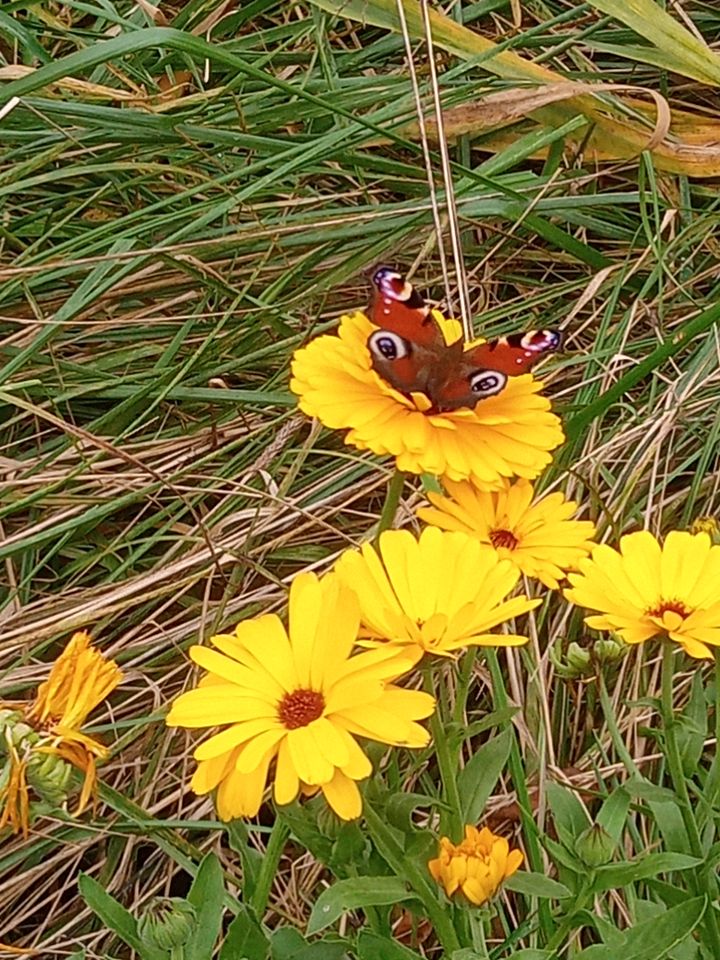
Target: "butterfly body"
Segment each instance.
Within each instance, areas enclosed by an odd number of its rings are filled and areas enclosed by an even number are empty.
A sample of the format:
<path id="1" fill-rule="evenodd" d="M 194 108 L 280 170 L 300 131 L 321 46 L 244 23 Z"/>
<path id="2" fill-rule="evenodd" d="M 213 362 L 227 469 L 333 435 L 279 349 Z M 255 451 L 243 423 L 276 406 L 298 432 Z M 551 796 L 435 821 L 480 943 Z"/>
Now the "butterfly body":
<path id="1" fill-rule="evenodd" d="M 448 346 L 429 307 L 420 295 L 400 273 L 388 267 L 378 267 L 371 278 L 375 289 L 371 319 L 378 329 L 369 336 L 367 343 L 371 356 L 373 369 L 394 388 L 407 395 L 418 392 L 426 395 L 437 413 L 465 407 L 474 408 L 478 401 L 498 393 L 506 386 L 508 376 L 526 373 L 540 357 L 559 346 L 561 336 L 555 331 L 545 330 L 513 335 L 490 341 L 465 351 L 462 339 Z"/>

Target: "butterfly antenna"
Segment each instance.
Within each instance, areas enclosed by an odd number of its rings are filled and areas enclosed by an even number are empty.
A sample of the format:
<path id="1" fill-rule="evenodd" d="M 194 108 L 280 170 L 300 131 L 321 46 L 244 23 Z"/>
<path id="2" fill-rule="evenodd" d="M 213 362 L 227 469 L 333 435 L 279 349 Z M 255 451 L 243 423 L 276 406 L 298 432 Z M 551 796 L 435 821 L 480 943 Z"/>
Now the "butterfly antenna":
<path id="1" fill-rule="evenodd" d="M 410 36 L 405 15 L 404 0 L 396 0 L 399 22 L 404 42 L 408 66 L 415 104 L 425 169 L 428 183 L 434 225 L 437 238 L 445 291 L 449 293 L 450 285 L 448 266 L 444 243 L 444 237 L 442 217 L 435 187 L 432 159 L 426 127 L 423 105 L 415 65 Z M 451 302 L 448 307 L 452 310 Z"/>
<path id="2" fill-rule="evenodd" d="M 428 50 L 428 59 L 437 129 L 438 142 L 442 165 L 442 173 L 445 190 L 450 235 L 464 337 L 466 341 L 473 339 L 470 304 L 454 190 L 451 163 L 444 128 L 441 99 L 436 68 L 429 6 L 427 0 L 420 0 L 426 42 Z M 398 0 L 401 6 L 403 0 Z"/>

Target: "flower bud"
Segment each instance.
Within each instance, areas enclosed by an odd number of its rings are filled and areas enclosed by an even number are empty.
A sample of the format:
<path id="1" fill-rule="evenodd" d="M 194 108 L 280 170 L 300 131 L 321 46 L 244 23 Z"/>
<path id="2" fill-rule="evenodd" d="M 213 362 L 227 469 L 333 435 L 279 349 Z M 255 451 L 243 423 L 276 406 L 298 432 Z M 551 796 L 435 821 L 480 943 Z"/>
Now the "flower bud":
<path id="1" fill-rule="evenodd" d="M 197 924 L 195 908 L 186 899 L 171 897 L 153 897 L 146 906 L 138 922 L 137 933 L 143 945 L 167 951 L 183 946 L 190 938 Z"/>
<path id="2" fill-rule="evenodd" d="M 575 852 L 585 865 L 591 868 L 595 868 L 607 863 L 612 859 L 615 846 L 615 842 L 600 824 L 594 824 L 576 838 L 575 845 Z"/>
<path id="3" fill-rule="evenodd" d="M 68 799 L 72 770 L 72 765 L 56 754 L 34 750 L 28 756 L 26 768 L 27 782 L 41 799 L 46 801 L 51 807 L 56 808 L 63 806 Z"/>
<path id="4" fill-rule="evenodd" d="M 697 517 L 690 526 L 690 534 L 697 534 L 703 532 L 708 533 L 714 545 L 720 544 L 720 525 L 715 517 L 705 515 Z"/>

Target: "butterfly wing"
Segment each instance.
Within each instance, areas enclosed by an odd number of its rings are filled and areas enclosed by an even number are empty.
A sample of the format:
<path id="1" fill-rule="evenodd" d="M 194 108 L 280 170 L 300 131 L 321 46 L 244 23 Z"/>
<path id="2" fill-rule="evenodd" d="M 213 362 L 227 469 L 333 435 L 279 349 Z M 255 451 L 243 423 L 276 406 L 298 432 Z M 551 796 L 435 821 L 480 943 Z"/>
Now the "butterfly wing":
<path id="1" fill-rule="evenodd" d="M 529 372 L 535 364 L 547 354 L 558 350 L 562 339 L 559 331 L 548 329 L 530 331 L 524 334 L 515 334 L 491 340 L 476 347 L 467 353 L 466 357 L 479 368 L 488 368 L 510 376 L 514 376 Z"/>
<path id="2" fill-rule="evenodd" d="M 371 356 L 373 369 L 386 381 L 403 393 L 420 392 L 428 393 L 429 383 L 436 360 L 445 348 L 442 335 L 428 305 L 408 281 L 398 272 L 389 267 L 381 266 L 374 271 L 372 278 L 374 293 L 371 315 L 372 322 L 379 328 L 369 336 L 367 343 Z"/>

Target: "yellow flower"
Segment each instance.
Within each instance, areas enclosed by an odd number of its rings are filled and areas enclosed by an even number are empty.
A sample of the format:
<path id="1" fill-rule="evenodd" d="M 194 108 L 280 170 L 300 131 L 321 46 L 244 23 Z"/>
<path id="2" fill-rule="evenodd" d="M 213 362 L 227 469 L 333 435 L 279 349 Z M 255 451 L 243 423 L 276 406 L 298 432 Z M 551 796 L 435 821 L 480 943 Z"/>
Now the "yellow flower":
<path id="1" fill-rule="evenodd" d="M 459 482 L 443 479 L 449 497 L 430 492 L 428 497 L 433 506 L 419 509 L 418 516 L 426 522 L 447 530 L 464 531 L 495 550 L 500 558 L 510 560 L 525 575 L 536 578 L 549 588 L 556 589 L 568 570 L 577 568 L 577 562 L 590 552 L 595 529 L 591 522 L 571 519 L 577 508 L 577 503 L 565 500 L 563 493 L 552 493 L 533 501 L 533 486 L 523 478 L 514 483 L 504 482 L 502 488 L 495 492 L 483 492 L 470 482 Z"/>
<path id="2" fill-rule="evenodd" d="M 398 470 L 414 473 L 444 474 L 453 480 L 471 478 L 483 489 L 498 489 L 503 477 L 520 476 L 533 479 L 552 461 L 550 452 L 564 441 L 559 419 L 550 412 L 550 402 L 538 394 L 544 384 L 529 375 L 511 377 L 500 394 L 481 400 L 474 409 L 464 408 L 441 413 L 429 413 L 430 402 L 423 394 L 414 394 L 410 399 L 390 386 L 372 368 L 366 340 L 375 328 L 363 313 L 341 317 L 338 335 L 322 335 L 294 354 L 290 389 L 300 397 L 300 408 L 329 427 L 349 430 L 344 442 L 365 450 L 395 457 Z"/>
<path id="3" fill-rule="evenodd" d="M 63 773 L 57 764 L 38 764 L 44 755 L 66 761 L 86 773 L 77 810 L 78 815 L 85 808 L 94 790 L 96 781 L 96 758 L 105 759 L 108 751 L 101 743 L 80 731 L 90 712 L 113 691 L 122 678 L 122 672 L 114 661 L 107 659 L 92 647 L 89 635 L 84 631 L 75 633 L 51 668 L 48 679 L 37 687 L 35 699 L 26 709 L 19 709 L 16 718 L 6 715 L 3 729 L 10 771 L 4 792 L 0 828 L 9 824 L 13 830 L 27 834 L 29 809 L 28 773 L 35 775 L 38 791 L 43 791 L 42 769 L 51 778 L 55 790 Z"/>
<path id="4" fill-rule="evenodd" d="M 374 641 L 391 641 L 395 644 L 416 646 L 425 652 L 446 655 L 469 645 L 490 645 L 511 646 L 527 643 L 526 638 L 512 634 L 500 635 L 488 632 L 494 627 L 537 606 L 541 602 L 522 596 L 505 599 L 519 579 L 519 570 L 508 561 L 502 560 L 466 534 L 429 527 L 417 539 L 407 530 L 384 531 L 379 537 L 379 553 L 367 542 L 358 550 L 348 550 L 339 558 L 336 568 L 343 581 L 355 591 L 359 600 L 364 636 Z"/>
<path id="5" fill-rule="evenodd" d="M 435 700 L 425 693 L 400 688 L 393 682 L 415 664 L 417 658 L 397 649 L 369 650 L 350 656 L 360 628 L 356 597 L 332 574 L 320 580 L 310 573 L 297 576 L 290 587 L 288 631 L 273 613 L 239 623 L 234 634 L 211 637 L 214 650 L 199 646 L 191 647 L 190 658 L 209 672 L 198 688 L 178 697 L 167 718 L 168 725 L 196 728 L 226 726 L 195 749 L 198 766 L 190 786 L 200 795 L 217 788 L 217 807 L 222 820 L 255 815 L 261 804 L 271 763 L 275 761 L 273 794 L 278 805 L 292 802 L 299 793 L 322 791 L 328 803 L 342 819 L 353 819 L 361 814 L 361 798 L 356 782 L 370 776 L 372 766 L 354 737 L 361 737 L 396 746 L 424 747 L 430 736 L 416 721 L 432 714 Z"/>
<path id="6" fill-rule="evenodd" d="M 707 533 L 669 532 L 662 547 L 650 532 L 640 531 L 621 537 L 619 552 L 606 545 L 595 546 L 591 556 L 578 564 L 579 573 L 568 575 L 572 588 L 565 591 L 565 597 L 575 604 L 599 611 L 601 615 L 586 616 L 585 621 L 592 629 L 616 631 L 627 643 L 637 644 L 656 636 L 662 636 L 679 643 L 692 658 L 708 658 L 712 656 L 708 646 L 720 646 L 720 546 L 713 546 Z"/>
<path id="7" fill-rule="evenodd" d="M 441 838 L 438 858 L 428 861 L 428 868 L 433 878 L 442 885 L 448 898 L 460 891 L 473 905 L 482 905 L 494 896 L 502 882 L 519 868 L 525 858 L 519 850 L 510 850 L 507 839 L 493 834 L 487 827 L 480 830 L 468 824 L 465 828 L 465 839 L 459 844 L 455 845 L 446 837 Z"/>

